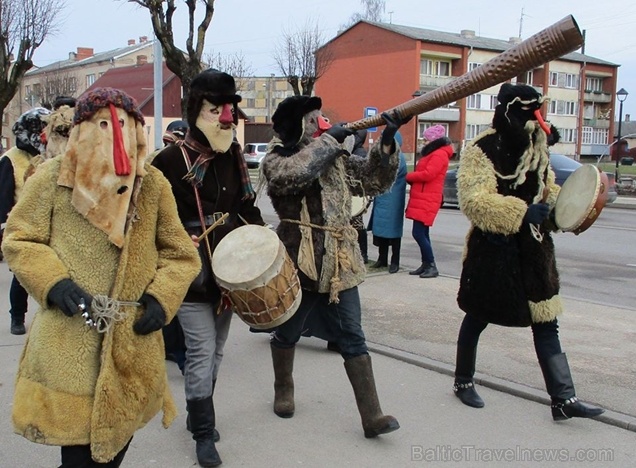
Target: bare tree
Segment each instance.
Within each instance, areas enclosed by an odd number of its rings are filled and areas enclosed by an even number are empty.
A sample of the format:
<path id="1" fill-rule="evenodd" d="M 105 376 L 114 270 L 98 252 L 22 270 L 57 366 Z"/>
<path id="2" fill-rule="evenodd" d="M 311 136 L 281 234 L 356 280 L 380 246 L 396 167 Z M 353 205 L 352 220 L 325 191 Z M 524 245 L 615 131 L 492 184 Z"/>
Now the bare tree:
<path id="1" fill-rule="evenodd" d="M 0 135 L 2 130 L 2 120 L 5 109 L 17 93 L 22 79 L 27 71 L 33 67 L 32 59 L 36 49 L 41 46 L 47 36 L 55 34 L 59 29 L 60 14 L 66 5 L 64 0 L 0 0 Z"/>
<path id="2" fill-rule="evenodd" d="M 307 22 L 304 26 L 292 32 L 284 31 L 281 39 L 275 47 L 274 59 L 282 75 L 287 77 L 287 81 L 291 85 L 295 95 L 312 95 L 316 81 L 327 71 L 333 61 L 333 55 L 328 47 L 324 47 L 318 55 L 314 52 L 323 45 L 325 41 L 317 23 Z"/>
<path id="3" fill-rule="evenodd" d="M 245 57 L 241 51 L 230 55 L 223 55 L 220 53 L 211 52 L 211 53 L 204 55 L 204 60 L 208 67 L 214 68 L 227 73 L 235 77 L 237 91 L 244 90 L 247 84 L 246 77 L 253 76 L 253 69 L 250 64 L 246 63 Z"/>
<path id="4" fill-rule="evenodd" d="M 39 84 L 39 88 L 41 91 L 41 101 L 43 106 L 46 107 L 51 108 L 57 96 L 62 96 L 75 97 L 77 89 L 77 81 L 75 76 L 67 70 L 61 69 L 60 68 L 48 71 L 41 76 L 41 80 Z"/>
<path id="5" fill-rule="evenodd" d="M 340 30 L 344 30 L 361 20 L 364 20 L 376 22 L 381 22 L 383 18 L 383 14 L 385 11 L 385 0 L 359 0 L 363 8 L 363 12 L 356 12 L 351 16 L 346 24 L 341 25 Z"/>
<path id="6" fill-rule="evenodd" d="M 182 115 L 185 119 L 187 112 L 187 104 L 191 80 L 204 68 L 202 59 L 205 43 L 205 36 L 213 17 L 215 0 L 182 0 L 186 7 L 188 16 L 188 34 L 185 45 L 185 51 L 178 48 L 174 43 L 173 24 L 174 16 L 177 9 L 176 0 L 126 0 L 131 3 L 135 3 L 148 10 L 150 14 L 153 30 L 162 47 L 163 54 L 168 68 L 180 79 L 183 91 L 182 106 Z M 203 4 L 203 12 L 198 15 L 203 17 L 195 28 L 197 4 Z"/>

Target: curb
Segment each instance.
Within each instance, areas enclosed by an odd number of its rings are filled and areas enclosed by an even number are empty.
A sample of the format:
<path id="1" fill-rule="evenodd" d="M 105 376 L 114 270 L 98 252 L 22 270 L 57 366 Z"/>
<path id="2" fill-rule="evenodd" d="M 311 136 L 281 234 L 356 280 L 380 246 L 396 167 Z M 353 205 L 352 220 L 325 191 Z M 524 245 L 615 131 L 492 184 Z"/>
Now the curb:
<path id="1" fill-rule="evenodd" d="M 476 373 L 474 378 L 475 382 L 485 387 L 489 388 L 549 406 L 551 402 L 544 392 L 531 387 L 484 374 Z M 425 357 L 376 343 L 367 341 L 367 346 L 370 351 L 420 367 L 454 377 L 454 366 Z M 606 409 L 604 413 L 596 418 L 594 420 L 634 432 L 636 432 L 636 417 Z"/>

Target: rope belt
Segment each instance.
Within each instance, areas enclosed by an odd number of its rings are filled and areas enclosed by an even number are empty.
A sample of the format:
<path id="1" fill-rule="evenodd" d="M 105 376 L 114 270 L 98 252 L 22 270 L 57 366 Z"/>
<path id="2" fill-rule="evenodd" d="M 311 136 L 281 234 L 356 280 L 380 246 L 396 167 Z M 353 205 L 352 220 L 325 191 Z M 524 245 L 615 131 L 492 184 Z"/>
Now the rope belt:
<path id="1" fill-rule="evenodd" d="M 107 296 L 103 295 L 95 295 L 91 304 L 90 311 L 84 311 L 82 315 L 86 320 L 86 324 L 95 328 L 98 333 L 105 333 L 110 329 L 114 322 L 123 320 L 126 314 L 120 310 L 120 306 L 140 306 L 141 304 L 137 302 L 123 301 L 118 301 Z"/>
<path id="2" fill-rule="evenodd" d="M 349 224 L 345 226 L 324 226 L 293 219 L 281 219 L 281 222 L 285 222 L 315 229 L 318 229 L 329 232 L 336 241 L 334 265 L 334 275 L 330 281 L 330 302 L 339 303 L 339 293 L 342 289 L 342 282 L 340 276 L 340 269 L 352 269 L 352 261 L 347 252 L 342 249 L 342 245 L 345 240 L 353 242 L 357 242 L 357 231 Z"/>

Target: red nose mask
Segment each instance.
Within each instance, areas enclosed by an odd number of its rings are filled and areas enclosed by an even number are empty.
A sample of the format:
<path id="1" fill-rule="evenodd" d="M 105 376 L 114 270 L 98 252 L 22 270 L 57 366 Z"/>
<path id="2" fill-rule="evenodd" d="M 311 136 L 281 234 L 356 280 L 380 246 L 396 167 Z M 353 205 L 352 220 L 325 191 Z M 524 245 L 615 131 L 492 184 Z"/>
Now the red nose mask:
<path id="1" fill-rule="evenodd" d="M 120 176 L 125 175 L 129 175 L 131 170 L 129 159 L 124 145 L 122 131 L 117 114 L 115 106 L 113 104 L 109 104 L 109 108 L 111 116 L 111 120 L 113 129 L 113 154 L 115 170 L 116 175 Z"/>
<path id="2" fill-rule="evenodd" d="M 540 126 L 548 136 L 551 134 L 551 130 L 544 120 L 541 114 L 540 109 L 536 109 L 534 112 L 534 115 Z"/>
<path id="3" fill-rule="evenodd" d="M 223 104 L 222 110 L 220 115 L 219 118 L 219 122 L 224 125 L 234 124 L 234 117 L 232 113 L 232 105 L 230 104 Z"/>
<path id="4" fill-rule="evenodd" d="M 318 128 L 314 134 L 312 136 L 315 138 L 319 137 L 320 135 L 330 128 L 331 128 L 331 125 L 322 115 L 318 117 Z"/>

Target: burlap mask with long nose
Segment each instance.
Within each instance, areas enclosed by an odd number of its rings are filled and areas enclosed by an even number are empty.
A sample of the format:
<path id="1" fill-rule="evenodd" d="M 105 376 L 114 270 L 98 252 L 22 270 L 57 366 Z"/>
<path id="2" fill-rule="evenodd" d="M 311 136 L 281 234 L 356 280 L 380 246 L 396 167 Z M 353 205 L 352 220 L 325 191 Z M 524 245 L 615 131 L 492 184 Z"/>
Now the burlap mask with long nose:
<path id="1" fill-rule="evenodd" d="M 135 213 L 135 205 L 142 178 L 146 173 L 143 164 L 147 150 L 143 126 L 144 121 L 134 100 L 120 90 L 109 88 L 99 88 L 79 98 L 76 106 L 75 123 L 71 131 L 67 148 L 62 160 L 58 184 L 73 189 L 71 203 L 90 223 L 107 234 L 110 241 L 119 248 L 123 247 L 127 229 Z"/>

